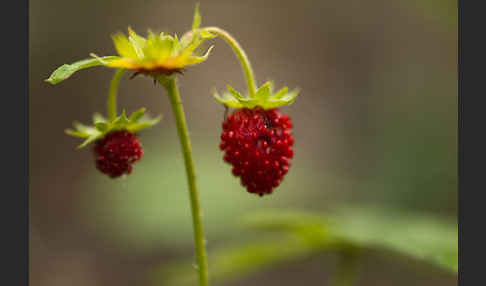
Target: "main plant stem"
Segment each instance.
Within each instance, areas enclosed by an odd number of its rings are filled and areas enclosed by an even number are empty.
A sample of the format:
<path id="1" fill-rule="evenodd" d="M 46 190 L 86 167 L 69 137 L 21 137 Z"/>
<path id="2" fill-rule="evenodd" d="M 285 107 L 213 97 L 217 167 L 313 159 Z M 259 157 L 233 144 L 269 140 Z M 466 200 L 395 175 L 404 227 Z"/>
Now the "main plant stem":
<path id="1" fill-rule="evenodd" d="M 235 38 L 230 35 L 229 33 L 224 30 L 217 27 L 207 27 L 205 28 L 201 28 L 212 33 L 218 36 L 227 42 L 231 47 L 238 58 L 240 62 L 246 78 L 248 87 L 248 90 L 250 97 L 254 97 L 257 89 L 256 84 L 254 73 L 247 55 Z"/>
<path id="2" fill-rule="evenodd" d="M 195 170 L 188 131 L 182 104 L 177 85 L 177 79 L 174 77 L 164 77 L 157 80 L 164 86 L 167 91 L 168 95 L 176 122 L 179 138 L 184 159 L 189 189 L 193 226 L 195 246 L 198 268 L 200 286 L 208 286 L 208 271 L 207 258 L 204 239 L 202 220 L 196 181 Z"/>

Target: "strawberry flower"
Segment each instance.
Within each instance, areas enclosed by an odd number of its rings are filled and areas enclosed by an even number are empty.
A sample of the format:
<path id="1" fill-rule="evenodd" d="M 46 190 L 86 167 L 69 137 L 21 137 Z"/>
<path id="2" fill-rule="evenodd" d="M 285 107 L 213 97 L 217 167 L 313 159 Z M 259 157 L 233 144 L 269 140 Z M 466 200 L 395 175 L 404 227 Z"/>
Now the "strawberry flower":
<path id="1" fill-rule="evenodd" d="M 172 36 L 162 32 L 156 34 L 149 29 L 147 39 L 135 33 L 131 28 L 128 28 L 128 36 L 122 33 L 117 33 L 112 36 L 113 43 L 119 55 L 117 56 L 108 56 L 100 57 L 92 53 L 90 54 L 92 58 L 85 59 L 71 64 L 65 64 L 54 71 L 46 81 L 52 84 L 56 84 L 63 81 L 79 70 L 100 65 L 112 68 L 131 70 L 135 71 L 134 75 L 143 74 L 154 77 L 162 75 L 170 75 L 174 73 L 181 73 L 185 67 L 201 63 L 207 59 L 212 49 L 212 46 L 203 53 L 199 48 L 206 40 L 216 37 L 213 34 L 203 29 L 199 29 L 201 22 L 198 6 L 196 6 L 192 28 L 191 32 L 187 33 L 180 39 L 176 35 Z"/>
<path id="2" fill-rule="evenodd" d="M 119 32 L 112 36 L 115 47 L 120 57 L 111 59 L 107 62 L 93 54 L 91 55 L 96 58 L 106 66 L 109 67 L 135 70 L 137 74 L 145 74 L 153 76 L 164 75 L 169 75 L 175 72 L 180 72 L 184 67 L 200 63 L 207 59 L 212 48 L 212 45 L 204 54 L 200 55 L 194 51 L 206 40 L 213 36 L 208 33 L 191 33 L 190 35 L 179 40 L 177 35 L 172 36 L 164 33 L 156 34 L 149 30 L 147 39 L 138 35 L 130 28 L 128 28 L 129 37 Z"/>

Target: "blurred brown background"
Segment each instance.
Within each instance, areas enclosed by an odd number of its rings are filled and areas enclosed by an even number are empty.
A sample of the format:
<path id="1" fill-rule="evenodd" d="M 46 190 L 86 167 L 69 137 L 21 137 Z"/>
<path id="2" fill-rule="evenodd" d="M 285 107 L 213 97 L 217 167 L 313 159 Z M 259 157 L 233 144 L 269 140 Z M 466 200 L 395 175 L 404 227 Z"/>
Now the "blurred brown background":
<path id="1" fill-rule="evenodd" d="M 273 195 L 261 198 L 247 194 L 224 163 L 218 147 L 224 108 L 211 97 L 211 88 L 223 90 L 228 83 L 241 91 L 245 91 L 245 82 L 238 62 L 223 40 L 216 39 L 214 51 L 207 62 L 192 68 L 180 79 L 181 89 L 194 149 L 209 249 L 242 236 L 231 228 L 238 217 L 253 210 L 271 207 L 313 210 L 346 203 L 374 204 L 455 218 L 457 209 L 457 1 L 424 0 L 262 1 L 204 1 L 201 5 L 203 26 L 215 25 L 230 31 L 244 47 L 251 60 L 260 84 L 269 79 L 275 80 L 276 86 L 301 87 L 301 94 L 290 108 L 283 109 L 292 116 L 296 144 L 292 169 Z M 96 172 L 90 150 L 73 150 L 79 141 L 62 133 L 75 120 L 89 123 L 93 112 L 104 112 L 108 85 L 114 71 L 102 67 L 80 72 L 55 87 L 43 82 L 59 65 L 87 57 L 91 51 L 99 55 L 115 55 L 110 35 L 129 26 L 144 36 L 147 28 L 181 34 L 190 28 L 195 1 L 88 1 L 31 0 L 30 8 L 30 206 L 31 286 L 84 285 L 144 285 L 148 269 L 182 257 L 192 257 L 192 232 L 183 164 L 171 110 L 163 89 L 142 76 L 130 81 L 126 75 L 120 86 L 119 106 L 131 111 L 144 106 L 153 114 L 163 113 L 164 121 L 141 135 L 145 150 L 144 158 L 127 178 L 113 181 Z M 359 285 L 457 285 L 457 277 L 428 266 L 376 254 L 366 257 Z M 227 285 L 327 285 L 328 269 L 333 267 L 333 256 L 320 255 L 294 264 L 278 265 L 257 275 L 234 281 Z"/>

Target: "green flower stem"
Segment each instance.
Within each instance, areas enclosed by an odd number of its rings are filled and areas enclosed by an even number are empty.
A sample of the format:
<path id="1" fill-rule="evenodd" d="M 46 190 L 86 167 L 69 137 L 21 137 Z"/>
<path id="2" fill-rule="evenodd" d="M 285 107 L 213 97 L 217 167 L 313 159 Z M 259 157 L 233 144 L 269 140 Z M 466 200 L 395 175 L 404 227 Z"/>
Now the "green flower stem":
<path id="1" fill-rule="evenodd" d="M 229 33 L 224 30 L 217 27 L 207 27 L 202 29 L 217 35 L 227 42 L 231 47 L 238 58 L 242 66 L 247 82 L 250 97 L 255 97 L 256 89 L 257 91 L 255 77 L 249 60 L 245 52 L 239 44 L 234 37 L 232 37 Z"/>
<path id="2" fill-rule="evenodd" d="M 199 282 L 200 286 L 208 286 L 208 271 L 207 258 L 205 246 L 203 229 L 200 206 L 197 189 L 195 171 L 188 131 L 182 104 L 177 85 L 177 79 L 174 77 L 162 77 L 157 80 L 166 88 L 168 94 L 173 112 L 176 122 L 179 137 L 184 159 L 188 182 L 192 215 L 194 235 L 195 246 L 199 276 Z"/>
<path id="3" fill-rule="evenodd" d="M 125 70 L 123 69 L 118 69 L 115 73 L 113 78 L 110 84 L 108 100 L 107 105 L 108 118 L 110 122 L 114 120 L 116 118 L 117 114 L 117 104 L 118 86 L 121 79 Z"/>

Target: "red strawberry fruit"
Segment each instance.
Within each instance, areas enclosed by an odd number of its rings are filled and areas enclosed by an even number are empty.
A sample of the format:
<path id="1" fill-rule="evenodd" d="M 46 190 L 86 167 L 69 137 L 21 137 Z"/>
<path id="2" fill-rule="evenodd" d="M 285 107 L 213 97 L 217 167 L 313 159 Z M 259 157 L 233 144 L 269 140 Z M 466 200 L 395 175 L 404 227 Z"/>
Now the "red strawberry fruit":
<path id="1" fill-rule="evenodd" d="M 132 172 L 133 164 L 141 159 L 143 152 L 142 146 L 136 135 L 141 130 L 152 127 L 160 120 L 161 116 L 153 118 L 145 114 L 145 108 L 141 108 L 127 117 L 125 109 L 120 116 L 115 116 L 109 120 L 97 113 L 93 117 L 93 125 L 85 125 L 78 122 L 74 122 L 74 129 L 66 129 L 65 132 L 69 135 L 84 139 L 84 141 L 76 148 L 80 149 L 85 147 L 92 143 L 95 144 L 93 150 L 97 169 L 111 177 L 116 178 Z"/>
<path id="2" fill-rule="evenodd" d="M 235 176 L 239 176 L 241 180 L 241 184 L 247 188 L 248 192 L 257 194 L 261 196 L 272 193 L 274 188 L 280 184 L 284 176 L 288 171 L 290 166 L 290 160 L 293 156 L 292 146 L 294 142 L 291 131 L 292 125 L 289 115 L 281 114 L 277 108 L 265 110 L 259 106 L 254 108 L 242 108 L 235 111 L 224 120 L 223 125 L 223 132 L 221 136 L 220 149 L 225 151 L 224 160 L 234 166 L 232 171 Z"/>
<path id="3" fill-rule="evenodd" d="M 132 166 L 136 161 L 140 160 L 143 153 L 143 150 L 141 144 L 135 134 L 125 130 L 117 131 L 109 133 L 104 137 L 95 142 L 94 151 L 96 164 L 96 168 L 102 172 L 113 178 L 119 177 L 124 174 L 130 174 L 132 170 Z"/>

